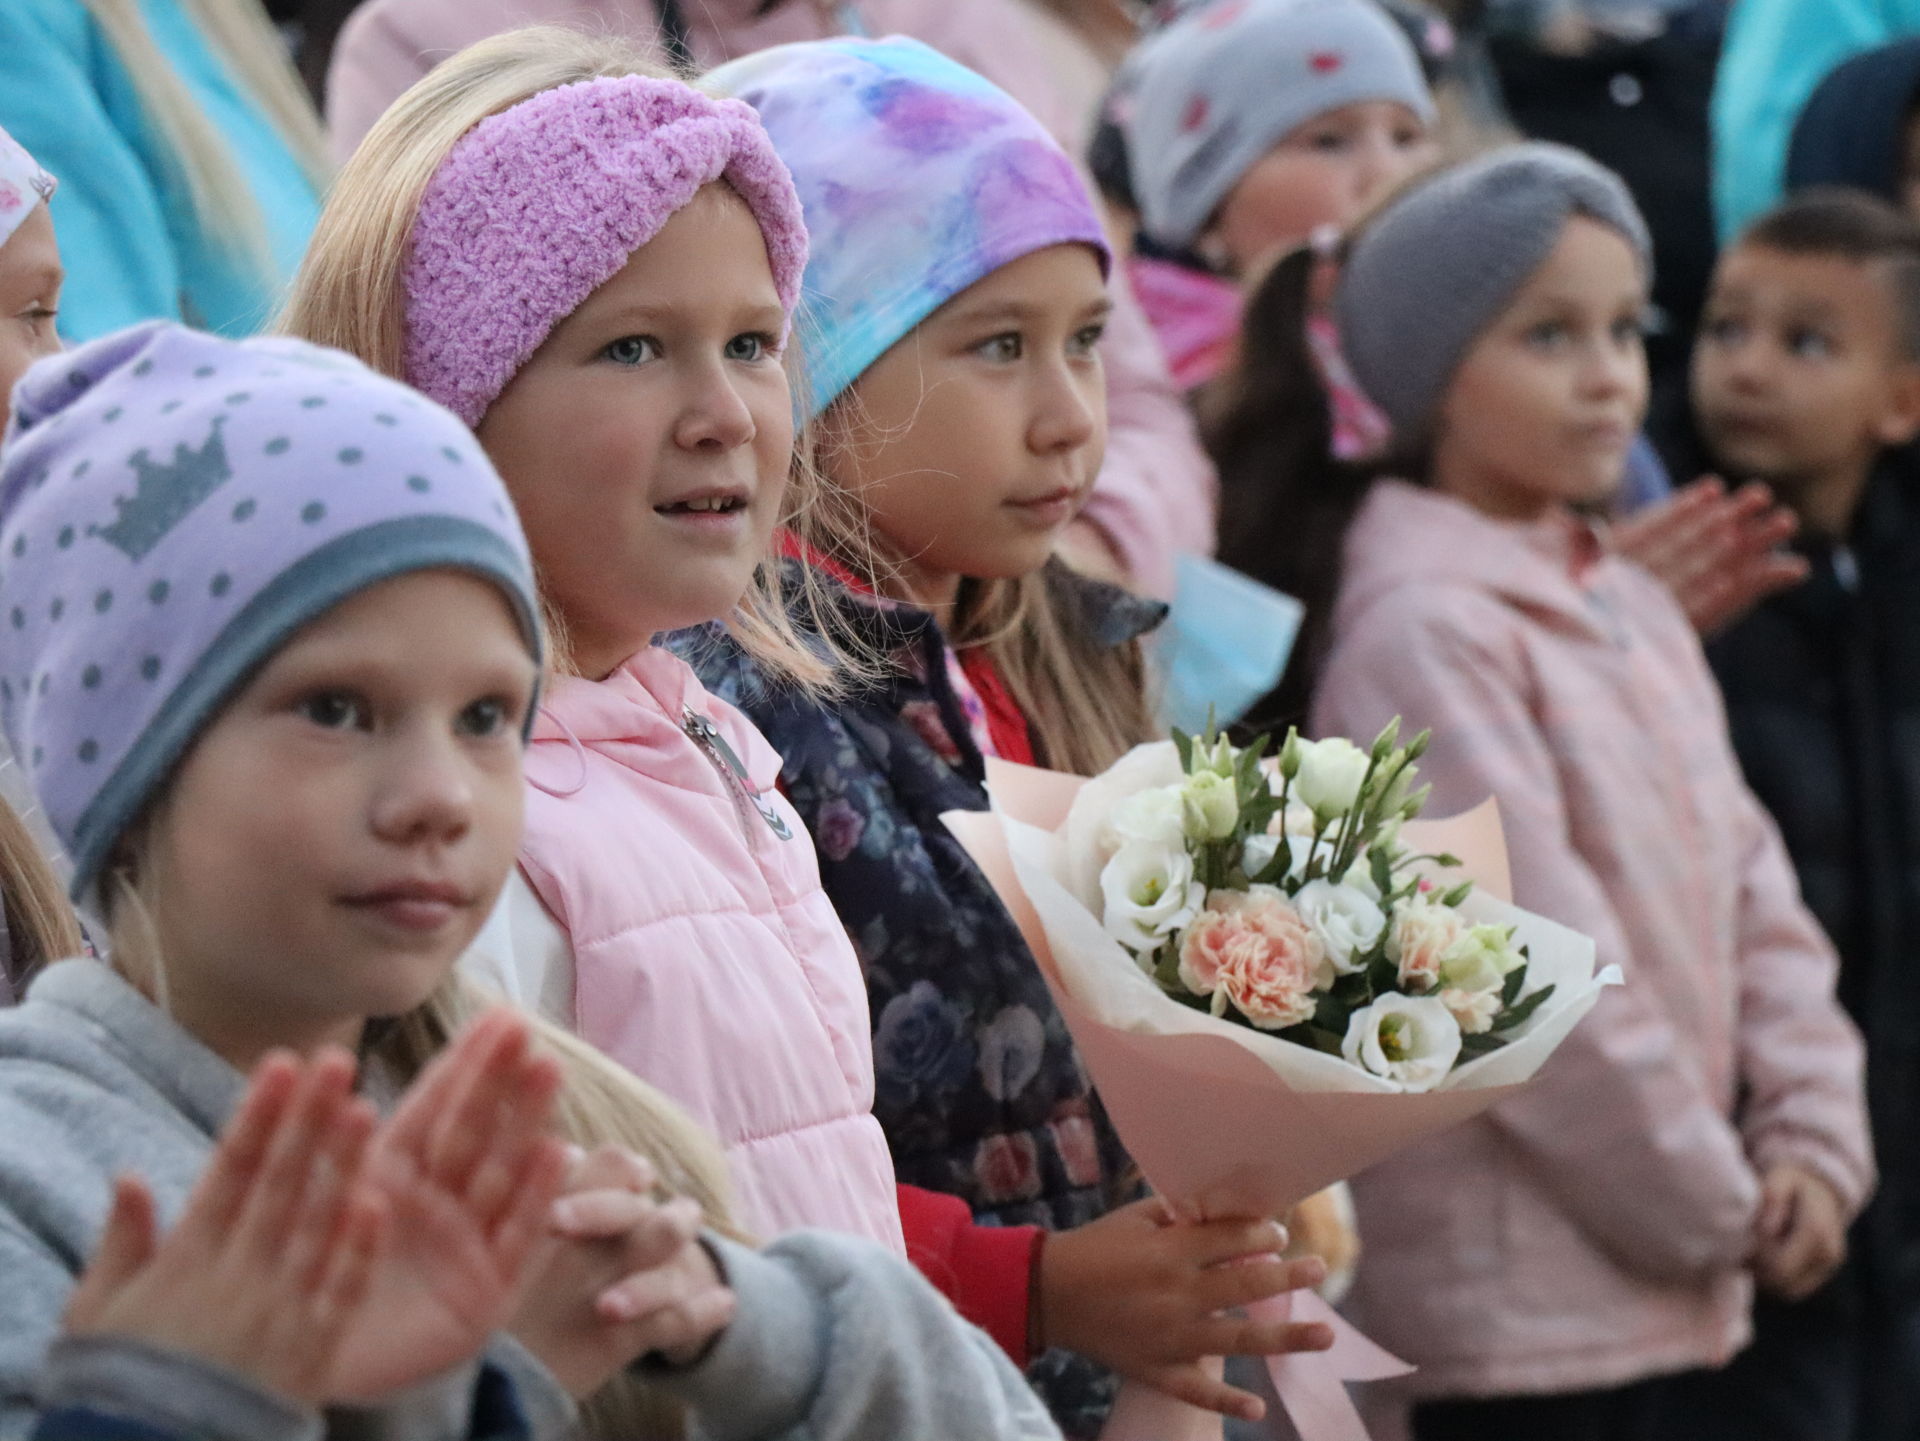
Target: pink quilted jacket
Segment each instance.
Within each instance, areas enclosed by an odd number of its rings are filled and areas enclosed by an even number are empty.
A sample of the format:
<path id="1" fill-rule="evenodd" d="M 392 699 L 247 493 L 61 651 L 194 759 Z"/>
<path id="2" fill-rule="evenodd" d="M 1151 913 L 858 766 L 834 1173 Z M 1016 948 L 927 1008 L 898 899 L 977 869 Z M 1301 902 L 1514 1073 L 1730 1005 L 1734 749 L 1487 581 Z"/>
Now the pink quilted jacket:
<path id="1" fill-rule="evenodd" d="M 1805 907 L 1776 831 L 1744 784 L 1726 736 L 1720 701 L 1694 635 L 1663 586 L 1602 548 L 1594 533 L 1567 514 L 1529 526 L 1498 522 L 1447 496 L 1386 480 L 1369 495 L 1348 537 L 1331 654 L 1314 705 L 1316 731 L 1370 737 L 1394 714 L 1435 734 L 1424 768 L 1438 816 L 1498 797 L 1510 846 L 1516 903 L 1594 937 L 1602 963 L 1618 962 L 1627 974 L 1518 1098 L 1363 1175 L 1355 1186 L 1366 1250 L 1350 1309 L 1373 1337 L 1422 1368 L 1406 1385 L 1418 1397 L 1486 1396 L 1599 1388 L 1726 1360 L 1748 1337 L 1748 1251 L 1760 1171 L 1786 1161 L 1814 1169 L 1856 1213 L 1873 1185 L 1859 1037 L 1834 1001 L 1835 955 Z"/>
<path id="2" fill-rule="evenodd" d="M 603 681 L 560 679 L 543 701 L 525 764 L 529 787 L 521 867 L 572 943 L 578 1034 L 689 1109 L 725 1146 L 745 1223 L 763 1237 L 811 1226 L 864 1235 L 904 1253 L 890 1152 L 871 1110 L 874 1086 L 866 989 L 859 963 L 820 882 L 816 854 L 801 821 L 774 787 L 780 760 L 749 721 L 704 691 L 684 662 L 651 646 Z"/>

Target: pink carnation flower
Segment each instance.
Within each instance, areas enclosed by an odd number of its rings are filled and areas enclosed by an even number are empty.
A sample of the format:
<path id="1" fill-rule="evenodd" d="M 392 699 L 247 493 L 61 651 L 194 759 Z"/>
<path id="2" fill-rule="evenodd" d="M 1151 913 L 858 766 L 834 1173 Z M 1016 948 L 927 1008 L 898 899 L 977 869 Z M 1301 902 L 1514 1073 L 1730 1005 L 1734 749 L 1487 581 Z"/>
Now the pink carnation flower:
<path id="1" fill-rule="evenodd" d="M 1315 989 L 1328 979 L 1324 947 L 1281 892 L 1272 886 L 1256 886 L 1246 893 L 1216 891 L 1209 896 L 1206 907 L 1182 937 L 1179 971 L 1182 982 L 1197 995 L 1214 995 L 1217 1014 L 1227 1000 L 1260 1029 L 1282 1029 L 1310 1018 L 1316 1006 Z"/>

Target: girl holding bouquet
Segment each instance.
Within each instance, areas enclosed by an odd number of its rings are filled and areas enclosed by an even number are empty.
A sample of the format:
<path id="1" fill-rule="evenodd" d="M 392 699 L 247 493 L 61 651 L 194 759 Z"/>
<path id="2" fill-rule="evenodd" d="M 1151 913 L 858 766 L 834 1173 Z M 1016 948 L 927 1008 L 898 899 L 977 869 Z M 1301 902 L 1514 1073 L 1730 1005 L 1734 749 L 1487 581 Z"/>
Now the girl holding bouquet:
<path id="1" fill-rule="evenodd" d="M 1803 905 L 1777 835 L 1742 780 L 1698 641 L 1669 592 L 1614 555 L 1582 513 L 1610 497 L 1646 401 L 1640 326 L 1651 265 L 1645 226 L 1618 178 L 1570 150 L 1526 144 L 1413 184 L 1348 241 L 1333 302 L 1353 372 L 1394 425 L 1389 461 L 1373 470 L 1312 461 L 1272 479 L 1314 620 L 1308 641 L 1316 732 L 1367 736 L 1395 715 L 1435 736 L 1423 764 L 1440 813 L 1497 798 L 1511 854 L 1515 903 L 1587 934 L 1626 974 L 1519 1097 L 1366 1173 L 1355 1185 L 1369 1252 L 1352 1297 L 1356 1321 L 1420 1370 L 1408 1383 L 1418 1441 L 1691 1436 L 1686 1372 L 1722 1364 L 1746 1341 L 1753 1283 L 1798 1295 L 1829 1274 L 1874 1178 L 1863 1107 L 1861 1042 L 1835 1002 L 1833 951 Z M 1294 257 L 1277 268 L 1253 314 L 1272 329 L 1255 337 L 1310 407 L 1316 380 L 1297 338 L 1314 257 Z"/>
<path id="2" fill-rule="evenodd" d="M 840 618 L 884 662 L 828 700 L 791 688 L 717 630 L 685 638 L 705 681 L 759 723 L 785 760 L 784 786 L 820 849 L 823 881 L 859 947 L 875 1021 L 876 1103 L 902 1181 L 961 1201 L 983 1227 L 950 1256 L 957 1295 L 1017 1356 L 1040 1354 L 1031 1373 L 1071 1436 L 1095 1434 L 1111 1392 L 1086 1357 L 1216 1409 L 1253 1415 L 1249 1397 L 1202 1377 L 1198 1357 L 1321 1345 L 1319 1329 L 1249 1324 L 1215 1314 L 1318 1277 L 1319 1264 L 1282 1265 L 1271 1222 L 1242 1219 L 1166 1228 L 1151 1201 L 1130 1203 L 1129 1167 L 1034 961 L 1008 912 L 939 818 L 947 810 L 985 810 L 985 756 L 1093 775 L 1151 733 L 1139 643 L 1163 609 L 1075 575 L 1049 556 L 1092 485 L 1106 440 L 1099 353 L 1109 257 L 1098 216 L 1069 159 L 1015 102 L 981 78 L 912 41 L 846 41 L 780 47 L 717 69 L 708 82 L 752 103 L 795 176 L 811 232 L 809 398 L 838 524 L 792 552 L 793 572 L 835 577 Z M 1258 1262 L 1215 1270 L 1241 1254 Z"/>

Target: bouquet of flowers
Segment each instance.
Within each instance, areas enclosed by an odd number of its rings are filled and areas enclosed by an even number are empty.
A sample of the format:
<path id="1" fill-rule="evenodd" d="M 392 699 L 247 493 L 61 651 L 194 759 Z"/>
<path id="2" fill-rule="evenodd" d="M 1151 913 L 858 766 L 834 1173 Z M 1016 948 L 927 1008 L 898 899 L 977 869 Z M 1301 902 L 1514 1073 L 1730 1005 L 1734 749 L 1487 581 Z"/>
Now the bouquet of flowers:
<path id="1" fill-rule="evenodd" d="M 1290 735 L 1275 757 L 1212 733 L 1139 747 L 1092 780 L 988 761 L 992 811 L 944 817 L 1018 922 L 1121 1137 L 1152 1187 L 1182 1216 L 1282 1216 L 1301 1200 L 1485 1109 L 1527 1082 L 1619 973 L 1596 973 L 1590 940 L 1508 904 L 1505 850 L 1493 804 L 1444 821 L 1416 819 L 1427 794 L 1415 785 L 1424 736 L 1402 746 L 1393 725 L 1369 748 Z M 1363 1441 L 1365 1434 L 1343 1383 L 1402 1375 L 1408 1368 L 1348 1327 L 1321 1301 L 1304 1293 L 1256 1309 L 1334 1325 L 1333 1352 L 1271 1359 L 1274 1387 L 1304 1441 Z M 1102 1441 L 1192 1441 L 1221 1435 L 1218 1420 L 1139 1387 L 1125 1386 Z"/>
<path id="2" fill-rule="evenodd" d="M 1311 743 L 1291 730 L 1274 761 L 1264 764 L 1265 738 L 1242 750 L 1210 729 L 1198 739 L 1176 731 L 1169 747 L 1144 747 L 1087 788 L 1066 835 L 1069 862 L 1079 874 L 1075 891 L 1100 915 L 1106 932 L 1176 1001 L 1324 1052 L 1408 1092 L 1431 1090 L 1462 1063 L 1502 1048 L 1555 995 L 1555 983 L 1532 984 L 1528 952 L 1514 924 L 1472 919 L 1460 909 L 1474 890 L 1472 880 L 1437 881 L 1433 872 L 1460 866 L 1451 854 L 1420 854 L 1403 837 L 1403 824 L 1417 817 L 1431 788 L 1413 788 L 1427 733 L 1401 747 L 1397 720 L 1365 751 L 1341 737 Z"/>

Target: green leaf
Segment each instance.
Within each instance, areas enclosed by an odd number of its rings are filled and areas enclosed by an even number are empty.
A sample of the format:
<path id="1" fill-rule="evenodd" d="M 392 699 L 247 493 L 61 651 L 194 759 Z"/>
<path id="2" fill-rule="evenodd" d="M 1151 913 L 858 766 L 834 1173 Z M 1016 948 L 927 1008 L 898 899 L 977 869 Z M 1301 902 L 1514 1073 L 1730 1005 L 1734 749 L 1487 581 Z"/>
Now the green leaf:
<path id="1" fill-rule="evenodd" d="M 1374 849 L 1369 853 L 1370 875 L 1376 888 L 1384 899 L 1394 890 L 1390 859 L 1383 849 Z"/>
<path id="2" fill-rule="evenodd" d="M 1494 1033 L 1463 1035 L 1460 1055 L 1465 1059 L 1471 1059 L 1492 1053 L 1507 1046 L 1510 1042 Z"/>
<path id="3" fill-rule="evenodd" d="M 1507 975 L 1504 982 L 1502 997 L 1502 1007 L 1511 1007 L 1517 1002 L 1524 988 L 1529 967 L 1523 964 Z"/>
<path id="4" fill-rule="evenodd" d="M 1556 988 L 1554 984 L 1548 984 L 1503 1013 L 1493 1024 L 1493 1031 L 1505 1031 L 1513 1029 L 1528 1020 L 1553 993 Z"/>
<path id="5" fill-rule="evenodd" d="M 1441 899 L 1441 904 L 1450 908 L 1458 908 L 1471 893 L 1473 889 L 1473 882 L 1467 881 L 1459 884 L 1445 892 Z"/>
<path id="6" fill-rule="evenodd" d="M 1192 768 L 1193 739 L 1178 727 L 1171 729 L 1171 738 L 1175 746 L 1183 771 L 1190 773 Z"/>

